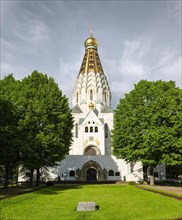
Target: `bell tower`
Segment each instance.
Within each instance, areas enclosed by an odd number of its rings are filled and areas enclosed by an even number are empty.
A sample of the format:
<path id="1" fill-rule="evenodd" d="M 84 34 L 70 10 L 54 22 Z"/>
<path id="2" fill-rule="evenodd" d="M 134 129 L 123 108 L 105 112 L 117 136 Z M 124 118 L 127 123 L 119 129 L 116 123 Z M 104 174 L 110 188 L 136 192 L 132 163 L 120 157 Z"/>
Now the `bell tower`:
<path id="1" fill-rule="evenodd" d="M 92 31 L 91 30 L 90 36 L 85 42 L 85 52 L 79 73 L 77 78 L 76 85 L 73 92 L 72 98 L 72 102 L 73 108 L 79 108 L 83 113 L 87 114 L 90 109 L 90 107 L 96 109 L 100 114 L 102 111 L 105 107 L 110 108 L 111 106 L 111 93 L 106 76 L 105 76 L 101 63 L 98 53 L 98 44 L 97 40 L 93 37 Z"/>
<path id="2" fill-rule="evenodd" d="M 84 44 L 85 48 L 85 52 L 78 76 L 77 75 L 76 84 L 72 96 L 72 102 L 73 108 L 72 113 L 74 118 L 75 124 L 73 131 L 74 136 L 73 139 L 73 143 L 72 147 L 70 151 L 70 155 L 111 155 L 111 140 L 110 135 L 113 124 L 113 112 L 111 108 L 111 93 L 106 76 L 105 76 L 99 56 L 98 51 L 98 44 L 97 40 L 93 36 L 92 30 L 89 38 L 87 38 Z"/>

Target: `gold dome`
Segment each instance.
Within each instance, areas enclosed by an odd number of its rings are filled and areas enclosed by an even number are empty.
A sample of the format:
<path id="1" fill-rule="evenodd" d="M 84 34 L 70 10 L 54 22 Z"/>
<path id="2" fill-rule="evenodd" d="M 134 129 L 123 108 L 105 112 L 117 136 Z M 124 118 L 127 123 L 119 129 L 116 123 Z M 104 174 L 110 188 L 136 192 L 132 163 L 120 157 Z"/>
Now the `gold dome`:
<path id="1" fill-rule="evenodd" d="M 90 46 L 94 46 L 96 49 L 98 47 L 98 43 L 96 39 L 92 37 L 88 38 L 85 42 L 85 48 L 89 47 Z"/>
<path id="2" fill-rule="evenodd" d="M 93 102 L 90 102 L 89 107 L 89 109 L 94 109 L 94 105 Z"/>

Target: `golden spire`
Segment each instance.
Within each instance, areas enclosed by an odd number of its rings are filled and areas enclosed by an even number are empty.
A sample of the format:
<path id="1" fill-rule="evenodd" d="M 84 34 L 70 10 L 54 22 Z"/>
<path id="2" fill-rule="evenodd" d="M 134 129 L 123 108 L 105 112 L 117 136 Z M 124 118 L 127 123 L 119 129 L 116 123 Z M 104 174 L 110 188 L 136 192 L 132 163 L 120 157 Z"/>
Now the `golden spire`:
<path id="1" fill-rule="evenodd" d="M 82 64 L 80 69 L 80 73 L 88 73 L 92 71 L 96 73 L 103 73 L 102 65 L 101 64 L 97 50 L 98 44 L 97 40 L 93 37 L 93 28 L 90 28 L 90 36 L 85 42 L 85 53 Z"/>

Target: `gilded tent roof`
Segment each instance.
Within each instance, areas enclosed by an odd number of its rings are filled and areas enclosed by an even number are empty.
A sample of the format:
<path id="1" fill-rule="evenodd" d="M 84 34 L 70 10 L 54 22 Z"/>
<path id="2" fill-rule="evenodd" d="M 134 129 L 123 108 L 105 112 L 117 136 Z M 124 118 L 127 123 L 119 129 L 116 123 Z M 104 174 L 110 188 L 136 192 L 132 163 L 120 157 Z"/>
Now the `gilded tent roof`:
<path id="1" fill-rule="evenodd" d="M 98 43 L 96 39 L 91 35 L 85 42 L 85 53 L 80 70 L 79 74 L 81 74 L 88 73 L 92 71 L 96 73 L 103 73 L 103 71 L 99 56 L 97 51 Z"/>

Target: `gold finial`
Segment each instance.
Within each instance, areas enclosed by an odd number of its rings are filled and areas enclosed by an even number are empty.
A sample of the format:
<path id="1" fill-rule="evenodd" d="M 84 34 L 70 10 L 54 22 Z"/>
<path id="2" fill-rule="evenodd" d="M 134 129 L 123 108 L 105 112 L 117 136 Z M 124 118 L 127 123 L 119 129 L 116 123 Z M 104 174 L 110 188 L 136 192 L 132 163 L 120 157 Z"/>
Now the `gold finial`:
<path id="1" fill-rule="evenodd" d="M 93 102 L 90 102 L 89 107 L 89 109 L 94 109 L 94 105 Z"/>
<path id="2" fill-rule="evenodd" d="M 92 39 L 93 35 L 93 28 L 91 26 L 90 31 L 90 36 Z"/>
<path id="3" fill-rule="evenodd" d="M 85 42 L 85 47 L 87 50 L 87 47 L 92 46 L 94 46 L 96 49 L 98 46 L 97 40 L 93 37 L 93 29 L 91 26 L 90 31 L 90 36 Z"/>

